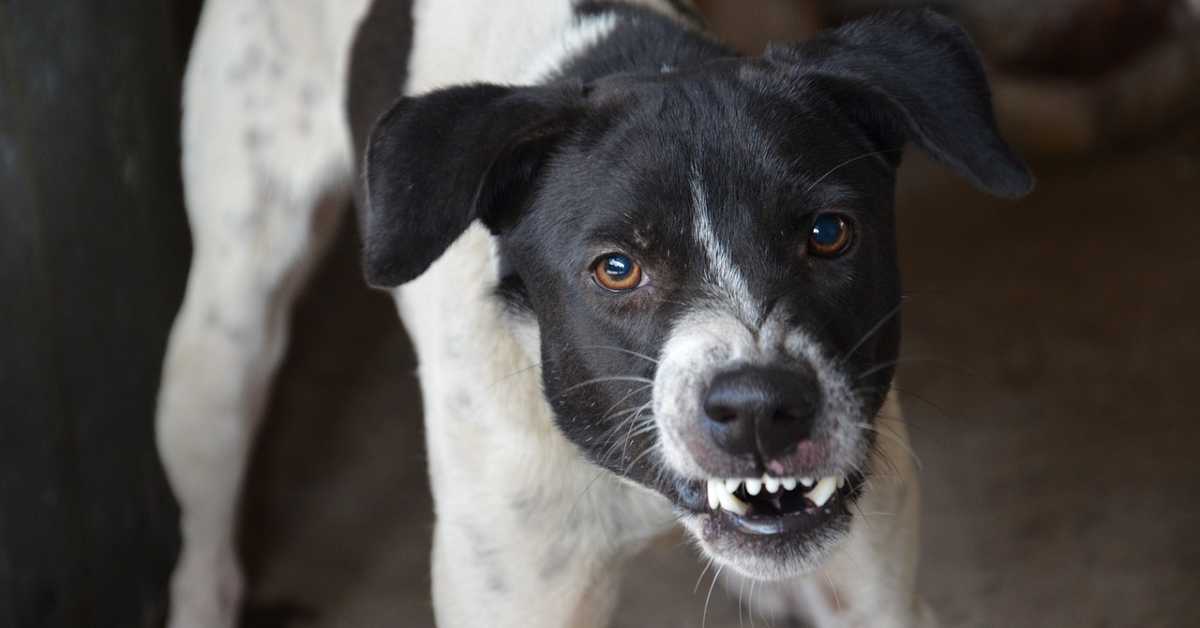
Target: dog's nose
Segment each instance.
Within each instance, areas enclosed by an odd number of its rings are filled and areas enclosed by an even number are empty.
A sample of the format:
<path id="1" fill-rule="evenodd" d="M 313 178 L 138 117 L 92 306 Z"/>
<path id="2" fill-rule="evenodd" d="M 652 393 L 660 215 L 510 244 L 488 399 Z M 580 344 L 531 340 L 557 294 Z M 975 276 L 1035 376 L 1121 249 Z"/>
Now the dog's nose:
<path id="1" fill-rule="evenodd" d="M 789 453 L 799 442 L 809 439 L 821 402 L 819 383 L 812 368 L 804 365 L 786 368 L 750 366 L 722 373 L 716 376 L 710 385 L 704 401 L 704 410 L 708 419 L 708 427 L 716 444 L 729 453 L 737 455 L 759 453 L 763 462 Z"/>

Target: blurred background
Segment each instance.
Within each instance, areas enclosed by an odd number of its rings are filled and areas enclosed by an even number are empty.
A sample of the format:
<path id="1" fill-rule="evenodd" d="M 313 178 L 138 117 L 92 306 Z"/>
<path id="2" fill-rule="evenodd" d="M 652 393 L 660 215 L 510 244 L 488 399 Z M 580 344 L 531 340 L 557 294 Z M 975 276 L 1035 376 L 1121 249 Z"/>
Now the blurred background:
<path id="1" fill-rule="evenodd" d="M 1033 165 L 1040 187 L 1020 203 L 989 200 L 911 151 L 903 169 L 897 202 L 905 289 L 903 360 L 898 377 L 925 488 L 921 589 L 948 626 L 1200 626 L 1200 417 L 1192 396 L 1200 364 L 1200 3 L 1196 0 L 944 0 L 935 5 L 963 22 L 985 53 L 1003 129 Z M 167 577 L 178 547 L 177 514 L 153 447 L 153 404 L 166 335 L 183 291 L 190 251 L 178 169 L 179 86 L 200 0 L 86 3 L 0 0 L 0 627 L 162 625 Z M 354 225 L 348 222 L 311 282 L 294 321 L 292 342 L 246 482 L 240 546 L 251 580 L 245 627 L 430 626 L 428 555 L 432 521 L 413 359 L 390 300 L 361 282 Z M 793 40 L 879 8 L 925 4 L 907 0 L 698 0 L 716 32 L 748 53 L 771 40 Z M 631 570 L 616 626 L 699 626 L 705 597 L 692 591 L 702 566 L 681 538 L 672 536 L 634 560 L 654 567 Z M 708 626 L 735 626 L 747 621 L 736 596 L 716 593 L 709 609 Z"/>

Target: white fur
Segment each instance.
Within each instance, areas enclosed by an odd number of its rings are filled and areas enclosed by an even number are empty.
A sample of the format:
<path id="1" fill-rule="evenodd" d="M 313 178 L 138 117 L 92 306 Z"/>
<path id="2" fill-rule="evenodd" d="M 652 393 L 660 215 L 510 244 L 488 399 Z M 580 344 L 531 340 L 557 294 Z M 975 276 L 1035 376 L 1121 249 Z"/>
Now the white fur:
<path id="1" fill-rule="evenodd" d="M 724 244 L 718 237 L 713 229 L 707 195 L 704 190 L 704 184 L 699 168 L 693 165 L 689 179 L 695 219 L 693 225 L 694 237 L 706 254 L 710 276 L 710 283 L 719 288 L 727 299 L 725 303 L 731 306 L 739 313 L 746 324 L 753 324 L 757 320 L 760 307 L 748 288 L 746 281 L 741 271 L 733 262 Z"/>
<path id="2" fill-rule="evenodd" d="M 253 437 L 286 342 L 289 312 L 297 289 L 333 231 L 350 182 L 352 158 L 343 102 L 349 44 L 368 0 L 208 0 L 189 64 L 184 96 L 184 175 L 195 254 L 184 304 L 173 329 L 164 366 L 157 421 L 159 449 L 181 508 L 184 548 L 172 582 L 171 628 L 229 628 L 236 617 L 243 587 L 232 540 L 237 497 Z M 433 555 L 433 594 L 440 626 L 603 626 L 614 603 L 618 562 L 671 523 L 670 506 L 662 497 L 589 465 L 555 427 L 540 387 L 536 328 L 507 322 L 489 293 L 497 276 L 488 234 L 478 226 L 470 228 L 423 276 L 395 292 L 396 303 L 416 346 L 424 395 L 429 461 L 437 515 Z M 417 0 L 408 92 L 416 94 L 467 81 L 514 83 L 547 72 L 612 29 L 610 17 L 575 21 L 568 0 Z M 836 560 L 828 573 L 847 590 L 879 589 L 863 601 L 911 592 L 910 580 L 864 582 L 837 571 Z M 855 532 L 846 548 L 847 564 L 879 560 L 874 538 Z M 664 0 L 638 0 L 667 12 Z M 889 606 L 887 617 L 905 617 Z"/>
<path id="3" fill-rule="evenodd" d="M 551 48 L 542 52 L 524 76 L 524 83 L 536 83 L 544 80 L 560 70 L 563 62 L 572 58 L 602 40 L 613 31 L 617 23 L 616 16 L 610 13 L 588 16 L 580 19 L 573 28 L 563 31 L 562 35 L 551 44 Z"/>

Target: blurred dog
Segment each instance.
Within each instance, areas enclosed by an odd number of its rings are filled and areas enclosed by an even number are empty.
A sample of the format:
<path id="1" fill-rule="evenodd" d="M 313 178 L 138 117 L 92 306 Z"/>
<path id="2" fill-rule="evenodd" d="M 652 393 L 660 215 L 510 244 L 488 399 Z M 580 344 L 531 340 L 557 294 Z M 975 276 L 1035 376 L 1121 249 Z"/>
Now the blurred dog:
<path id="1" fill-rule="evenodd" d="M 679 520 L 720 570 L 765 583 L 759 598 L 777 616 L 803 616 L 822 626 L 926 626 L 934 621 L 915 593 L 918 492 L 900 412 L 888 395 L 899 346 L 899 291 L 892 195 L 902 146 L 911 141 L 987 192 L 1016 197 L 1032 186 L 1026 168 L 998 136 L 980 60 L 962 29 L 931 12 L 898 13 L 855 22 L 802 44 L 774 47 L 761 57 L 739 57 L 705 34 L 696 12 L 680 1 L 572 2 L 565 0 L 321 1 L 248 3 L 210 0 L 203 14 L 185 84 L 184 171 L 195 254 L 187 295 L 170 340 L 159 403 L 159 447 L 183 513 L 184 550 L 173 581 L 172 627 L 232 626 L 243 586 L 232 542 L 237 499 L 250 443 L 285 344 L 291 302 L 349 196 L 357 196 L 367 279 L 392 290 L 419 357 L 437 521 L 433 551 L 433 594 L 438 624 L 449 626 L 601 626 L 614 608 L 620 561 Z M 360 187 L 354 188 L 356 155 L 363 155 Z"/>

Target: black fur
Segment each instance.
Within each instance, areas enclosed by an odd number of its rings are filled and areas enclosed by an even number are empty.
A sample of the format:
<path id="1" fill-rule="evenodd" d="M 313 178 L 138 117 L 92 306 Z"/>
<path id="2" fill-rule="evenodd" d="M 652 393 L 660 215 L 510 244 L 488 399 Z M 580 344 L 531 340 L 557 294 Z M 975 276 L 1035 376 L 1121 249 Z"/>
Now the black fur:
<path id="1" fill-rule="evenodd" d="M 826 92 L 869 131 L 880 134 L 881 148 L 896 147 L 907 138 L 985 191 L 1004 197 L 1019 197 L 1031 191 L 1033 181 L 1021 159 L 1005 144 L 996 128 L 989 86 L 979 57 L 966 32 L 949 19 L 931 11 L 900 12 L 854 22 L 802 45 L 770 47 L 764 58 L 799 79 L 788 88 L 806 87 Z"/>
<path id="2" fill-rule="evenodd" d="M 583 111 L 582 87 L 570 84 L 528 88 L 474 85 L 445 89 L 423 97 L 401 99 L 376 123 L 368 145 L 366 160 L 367 211 L 365 217 L 365 261 L 368 282 L 377 285 L 397 285 L 419 276 L 476 218 L 496 231 L 508 223 L 525 202 L 535 178 L 554 147 Z"/>

